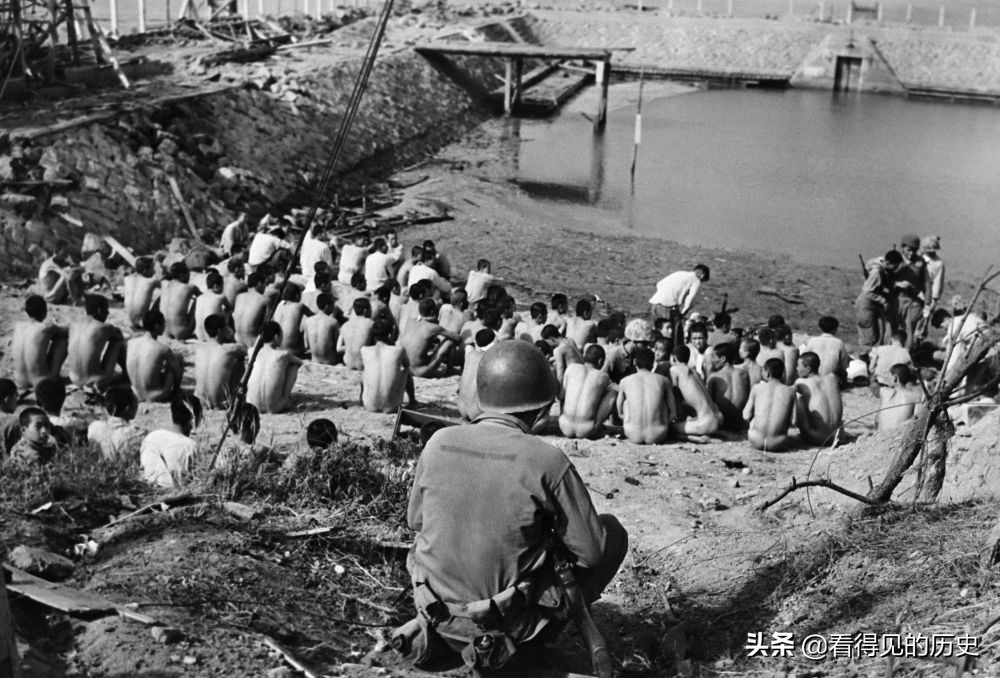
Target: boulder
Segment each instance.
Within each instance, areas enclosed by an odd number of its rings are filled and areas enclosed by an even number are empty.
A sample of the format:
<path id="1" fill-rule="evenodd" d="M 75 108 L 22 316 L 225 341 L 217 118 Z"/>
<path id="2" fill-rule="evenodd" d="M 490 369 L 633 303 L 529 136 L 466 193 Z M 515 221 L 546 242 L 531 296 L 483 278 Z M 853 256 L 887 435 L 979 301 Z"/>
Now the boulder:
<path id="1" fill-rule="evenodd" d="M 50 581 L 63 581 L 72 575 L 75 566 L 73 562 L 65 557 L 40 549 L 21 545 L 11 551 L 8 557 L 8 562 L 14 567 L 34 575 Z"/>

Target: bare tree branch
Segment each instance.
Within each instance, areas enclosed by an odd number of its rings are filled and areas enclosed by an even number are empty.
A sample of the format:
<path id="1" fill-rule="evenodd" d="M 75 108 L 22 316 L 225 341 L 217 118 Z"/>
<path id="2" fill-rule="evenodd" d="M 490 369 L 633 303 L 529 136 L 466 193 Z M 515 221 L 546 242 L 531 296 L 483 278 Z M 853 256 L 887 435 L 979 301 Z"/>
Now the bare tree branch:
<path id="1" fill-rule="evenodd" d="M 857 501 L 870 505 L 882 505 L 889 502 L 883 502 L 855 492 L 834 483 L 828 479 L 822 479 L 797 481 L 794 477 L 791 484 L 774 497 L 756 506 L 755 510 L 759 512 L 763 512 L 780 501 L 785 497 L 794 491 L 802 488 L 813 487 L 824 487 L 833 490 Z"/>

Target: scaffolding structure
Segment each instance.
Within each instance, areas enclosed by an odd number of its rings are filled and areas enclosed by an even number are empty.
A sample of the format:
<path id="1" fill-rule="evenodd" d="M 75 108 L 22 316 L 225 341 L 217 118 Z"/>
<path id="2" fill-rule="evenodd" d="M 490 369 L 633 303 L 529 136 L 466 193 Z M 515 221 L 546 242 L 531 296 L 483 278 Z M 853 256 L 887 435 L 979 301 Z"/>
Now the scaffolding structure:
<path id="1" fill-rule="evenodd" d="M 94 22 L 89 0 L 0 0 L 0 83 L 13 78 L 21 78 L 30 83 L 54 84 L 62 75 L 61 70 L 71 66 L 84 66 L 89 64 L 108 65 L 113 69 L 123 87 L 129 88 L 129 82 L 112 53 L 103 30 Z"/>

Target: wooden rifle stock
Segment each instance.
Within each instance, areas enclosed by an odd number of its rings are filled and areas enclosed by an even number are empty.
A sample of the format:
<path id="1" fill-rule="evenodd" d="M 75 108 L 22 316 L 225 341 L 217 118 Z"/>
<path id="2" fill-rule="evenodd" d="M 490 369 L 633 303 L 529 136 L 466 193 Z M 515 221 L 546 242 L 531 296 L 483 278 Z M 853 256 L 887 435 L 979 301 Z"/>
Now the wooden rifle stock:
<path id="1" fill-rule="evenodd" d="M 863 276 L 863 279 L 867 280 L 869 272 L 866 265 L 865 261 L 862 255 L 859 252 L 858 256 Z"/>
<path id="2" fill-rule="evenodd" d="M 570 613 L 590 652 L 594 670 L 598 678 L 613 678 L 614 674 L 613 666 L 606 642 L 596 625 L 584 600 L 581 589 L 574 576 L 572 567 L 559 551 L 558 547 L 552 553 L 554 560 L 555 571 L 559 582 L 568 601 Z"/>

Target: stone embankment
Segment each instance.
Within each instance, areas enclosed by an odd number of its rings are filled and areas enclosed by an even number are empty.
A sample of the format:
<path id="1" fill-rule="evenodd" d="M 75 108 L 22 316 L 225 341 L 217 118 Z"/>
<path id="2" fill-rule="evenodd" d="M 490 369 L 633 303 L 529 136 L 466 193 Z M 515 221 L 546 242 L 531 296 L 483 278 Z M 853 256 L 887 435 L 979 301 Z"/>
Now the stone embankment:
<path id="1" fill-rule="evenodd" d="M 302 56 L 276 56 L 263 65 L 242 67 L 232 87 L 201 84 L 197 93 L 92 116 L 84 122 L 25 131 L 0 130 L 0 252 L 7 276 L 28 274 L 59 238 L 79 243 L 86 231 L 112 235 L 139 251 L 147 251 L 189 231 L 169 180 L 175 179 L 198 230 L 213 232 L 242 211 L 259 212 L 278 206 L 306 203 L 325 163 L 360 64 L 360 51 L 372 22 L 367 19 L 344 29 L 343 43 Z M 624 68 L 652 67 L 698 71 L 772 73 L 786 78 L 830 32 L 850 31 L 873 38 L 904 85 L 1000 92 L 1000 34 L 952 34 L 897 28 L 846 27 L 820 23 L 674 17 L 626 12 L 581 12 L 538 10 L 515 20 L 515 32 L 494 22 L 480 27 L 449 24 L 453 37 L 494 40 L 526 40 L 561 45 L 632 46 L 636 51 L 616 53 L 614 64 Z M 477 125 L 487 114 L 461 89 L 398 41 L 380 57 L 338 168 L 338 192 L 422 157 Z M 466 58 L 457 62 L 472 78 L 493 88 L 501 81 L 502 60 Z M 218 80 L 219 74 L 195 69 L 197 77 Z"/>

